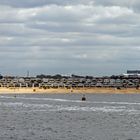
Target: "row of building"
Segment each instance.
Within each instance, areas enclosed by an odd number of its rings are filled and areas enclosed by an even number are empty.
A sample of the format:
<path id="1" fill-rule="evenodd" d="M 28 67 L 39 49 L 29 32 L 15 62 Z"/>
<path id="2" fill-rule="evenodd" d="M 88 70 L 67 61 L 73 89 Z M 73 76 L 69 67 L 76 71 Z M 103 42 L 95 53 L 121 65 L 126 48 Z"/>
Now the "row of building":
<path id="1" fill-rule="evenodd" d="M 0 87 L 31 87 L 50 88 L 60 88 L 58 87 L 67 88 L 73 88 L 96 87 L 108 87 L 125 88 L 129 88 L 133 87 L 137 88 L 140 87 L 140 76 L 135 73 L 128 71 L 128 73 L 123 75 L 106 77 L 99 77 L 85 76 L 87 77 L 79 76 L 74 76 L 76 75 L 68 76 L 63 76 L 59 75 L 55 76 L 46 76 L 28 77 L 19 77 L 1 76 L 0 79 Z M 137 72 L 138 74 L 138 71 L 134 71 Z M 130 75 L 128 74 L 131 73 Z"/>
<path id="2" fill-rule="evenodd" d="M 72 77 L 68 78 L 55 79 L 49 78 L 41 78 L 43 79 L 32 77 L 2 77 L 4 78 L 0 79 L 0 87 L 36 87 L 49 88 L 54 87 L 52 88 L 64 87 L 69 88 L 74 87 L 72 88 L 81 87 L 123 87 L 125 88 L 130 87 L 139 87 L 140 85 L 140 78 L 119 78 L 105 77 L 101 77 L 85 78 L 76 78 Z"/>

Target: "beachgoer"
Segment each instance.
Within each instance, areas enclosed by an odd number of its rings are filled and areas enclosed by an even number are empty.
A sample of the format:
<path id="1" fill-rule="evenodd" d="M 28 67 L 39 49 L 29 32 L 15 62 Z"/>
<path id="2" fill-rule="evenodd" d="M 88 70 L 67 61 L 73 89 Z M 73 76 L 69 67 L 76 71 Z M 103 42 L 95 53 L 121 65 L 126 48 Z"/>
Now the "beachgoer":
<path id="1" fill-rule="evenodd" d="M 86 101 L 86 99 L 85 95 L 83 95 L 82 100 L 82 101 Z"/>

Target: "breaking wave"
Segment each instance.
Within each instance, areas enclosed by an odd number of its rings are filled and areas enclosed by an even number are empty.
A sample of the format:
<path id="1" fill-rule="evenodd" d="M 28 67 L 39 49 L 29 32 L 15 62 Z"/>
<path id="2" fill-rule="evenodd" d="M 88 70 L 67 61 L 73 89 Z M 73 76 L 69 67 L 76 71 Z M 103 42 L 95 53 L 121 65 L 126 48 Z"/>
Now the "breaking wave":
<path id="1" fill-rule="evenodd" d="M 70 100 L 66 99 L 54 98 L 47 98 L 43 97 L 45 98 L 41 98 L 33 97 L 35 98 L 31 97 L 19 97 L 21 96 L 18 97 L 17 95 L 16 99 L 29 100 L 37 100 L 41 101 L 39 100 L 49 101 L 64 102 L 72 102 L 79 103 L 77 102 L 82 103 L 84 102 L 80 100 L 72 100 L 68 99 Z M 99 101 L 86 101 L 83 103 L 87 103 L 100 104 L 111 104 L 116 105 L 114 104 L 119 105 L 140 105 L 140 102 L 113 102 Z M 12 96 L 0 96 L 0 98 L 6 98 L 13 99 L 16 97 Z"/>
<path id="2" fill-rule="evenodd" d="M 87 106 L 84 106 L 84 107 L 76 105 L 75 106 L 71 105 L 72 106 L 64 105 L 59 105 L 43 104 L 35 104 L 19 102 L 0 102 L 0 106 L 7 107 L 8 107 L 14 110 L 22 112 L 22 110 L 35 111 L 79 111 L 96 112 L 120 112 L 137 113 L 139 112 L 140 114 L 140 111 L 135 109 L 130 109 L 125 106 L 105 106 L 101 107 L 95 106 L 96 107 L 92 106 L 91 107 Z"/>

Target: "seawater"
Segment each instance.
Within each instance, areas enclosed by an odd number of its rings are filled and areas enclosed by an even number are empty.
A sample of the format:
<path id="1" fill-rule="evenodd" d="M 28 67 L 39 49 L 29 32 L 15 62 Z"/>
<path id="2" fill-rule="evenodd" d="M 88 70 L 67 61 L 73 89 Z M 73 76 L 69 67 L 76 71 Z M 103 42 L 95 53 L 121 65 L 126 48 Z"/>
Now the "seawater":
<path id="1" fill-rule="evenodd" d="M 82 95 L 78 94 L 54 94 L 48 95 L 44 94 L 36 95 L 38 94 L 30 95 L 31 94 L 13 95 L 0 95 L 0 140 L 140 140 L 140 95 L 136 94 L 131 95 L 121 94 L 86 94 L 87 101 L 81 101 Z"/>

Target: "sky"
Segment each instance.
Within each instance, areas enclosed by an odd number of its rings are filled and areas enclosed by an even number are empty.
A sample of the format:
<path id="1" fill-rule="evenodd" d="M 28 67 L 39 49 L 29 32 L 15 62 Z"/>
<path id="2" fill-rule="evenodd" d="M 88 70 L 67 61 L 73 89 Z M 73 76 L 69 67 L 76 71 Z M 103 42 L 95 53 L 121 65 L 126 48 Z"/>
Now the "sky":
<path id="1" fill-rule="evenodd" d="M 140 0 L 0 0 L 0 73 L 4 75 L 26 75 L 28 70 L 30 75 L 45 74 L 58 74 L 69 75 L 73 74 L 98 76 L 103 75 L 111 75 L 124 73 L 128 70 L 140 69 Z"/>

